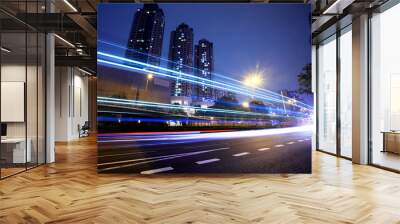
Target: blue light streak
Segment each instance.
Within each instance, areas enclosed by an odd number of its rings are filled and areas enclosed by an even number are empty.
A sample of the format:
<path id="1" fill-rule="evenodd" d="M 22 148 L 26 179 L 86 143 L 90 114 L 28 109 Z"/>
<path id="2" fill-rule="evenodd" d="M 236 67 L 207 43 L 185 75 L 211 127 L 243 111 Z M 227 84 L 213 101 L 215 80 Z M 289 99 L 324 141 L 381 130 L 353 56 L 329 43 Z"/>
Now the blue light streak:
<path id="1" fill-rule="evenodd" d="M 279 103 L 283 103 L 281 99 L 279 99 L 283 96 L 278 95 L 278 99 L 268 96 L 257 94 L 241 87 L 233 86 L 228 84 L 222 83 L 212 80 L 210 80 L 184 73 L 169 69 L 164 68 L 157 66 L 137 61 L 124 58 L 106 53 L 102 52 L 98 52 L 98 55 L 100 55 L 132 63 L 150 67 L 157 69 L 162 70 L 180 75 L 186 76 L 191 78 L 198 79 L 202 80 L 202 82 L 182 77 L 178 78 L 188 82 L 197 84 L 206 85 L 212 88 L 216 88 L 225 90 L 252 97 L 255 96 L 261 99 L 265 100 Z M 145 68 L 141 68 L 133 67 L 128 65 L 101 59 L 96 60 L 101 64 L 109 65 L 119 67 L 124 69 L 137 71 L 145 73 L 151 72 L 153 74 L 174 79 L 176 79 L 176 76 L 154 71 L 150 71 Z M 293 106 L 301 108 L 308 110 L 311 110 L 307 104 L 301 103 L 308 107 L 301 106 L 297 104 L 291 105 Z M 209 83 L 221 85 L 222 86 L 213 85 Z"/>
<path id="2" fill-rule="evenodd" d="M 286 115 L 282 115 L 267 113 L 248 112 L 246 111 L 232 110 L 212 108 L 205 108 L 189 106 L 183 106 L 181 105 L 169 104 L 152 102 L 133 100 L 122 99 L 107 97 L 97 97 L 98 103 L 103 104 L 108 104 L 110 105 L 115 104 L 120 105 L 139 106 L 155 108 L 173 109 L 192 110 L 195 112 L 197 111 L 210 112 L 220 113 L 224 114 L 225 113 L 243 115 L 261 116 L 278 117 L 287 117 Z M 298 117 L 305 117 L 305 114 L 301 113 L 291 112 L 294 114 L 301 115 Z"/>
<path id="3" fill-rule="evenodd" d="M 101 43 L 122 49 L 126 51 L 137 53 L 142 55 L 156 59 L 159 59 L 166 62 L 176 64 L 176 62 L 152 55 L 148 54 L 132 49 L 128 48 L 125 46 L 120 45 L 101 40 L 98 40 L 99 43 Z M 258 87 L 254 89 L 271 95 L 272 95 L 278 99 L 282 104 L 282 98 L 286 100 L 286 101 L 293 100 L 293 98 L 288 97 L 266 89 L 262 89 Z M 211 74 L 218 77 L 232 81 L 240 85 L 244 85 L 241 81 L 231 78 L 221 74 L 212 72 Z M 302 107 L 311 110 L 313 109 L 312 106 L 306 104 L 300 101 L 296 100 L 296 104 L 302 105 Z M 162 67 L 151 65 L 144 63 L 140 62 L 138 63 L 142 63 L 145 66 L 149 66 L 158 69 L 162 68 Z M 199 70 L 198 68 L 186 65 L 180 65 L 184 67 L 195 70 Z M 121 59 L 119 60 L 126 60 L 130 61 L 134 63 L 138 61 L 131 60 L 124 58 L 120 57 Z M 176 73 L 178 71 L 167 69 L 165 70 L 167 71 Z M 254 91 L 248 88 L 247 89 L 247 90 L 254 95 Z M 209 81 L 211 80 L 205 79 L 202 81 Z M 178 76 L 183 74 L 178 72 Z M 201 78 L 196 76 L 195 76 L 195 78 Z M 298 105 L 293 105 L 296 106 Z"/>

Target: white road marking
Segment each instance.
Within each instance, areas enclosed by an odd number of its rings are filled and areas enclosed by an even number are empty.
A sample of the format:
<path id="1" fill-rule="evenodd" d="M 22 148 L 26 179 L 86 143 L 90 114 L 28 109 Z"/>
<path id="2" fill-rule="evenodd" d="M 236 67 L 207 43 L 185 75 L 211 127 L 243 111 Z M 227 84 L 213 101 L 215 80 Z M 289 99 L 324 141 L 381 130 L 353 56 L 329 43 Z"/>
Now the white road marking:
<path id="1" fill-rule="evenodd" d="M 250 153 L 248 152 L 244 152 L 242 153 L 234 154 L 233 156 L 237 157 L 247 155 Z"/>
<path id="2" fill-rule="evenodd" d="M 182 153 L 165 155 L 161 156 L 149 157 L 142 158 L 129 160 L 124 160 L 113 162 L 100 163 L 97 165 L 112 165 L 124 163 L 135 162 L 146 162 L 157 161 L 166 159 L 181 158 L 179 157 L 191 156 L 206 153 L 216 151 L 229 149 L 229 147 L 224 147 L 226 148 L 221 148 L 208 150 L 196 151 L 188 153 Z"/>
<path id="3" fill-rule="evenodd" d="M 271 149 L 269 148 L 262 148 L 258 149 L 258 151 L 265 151 Z"/>
<path id="4" fill-rule="evenodd" d="M 217 158 L 213 158 L 213 159 L 204 160 L 195 162 L 195 163 L 200 165 L 219 161 L 221 160 Z"/>
<path id="5" fill-rule="evenodd" d="M 163 172 L 170 171 L 174 169 L 171 167 L 165 167 L 163 168 L 155 169 L 144 171 L 143 171 L 139 174 L 143 174 L 146 175 L 158 173 Z"/>
<path id="6" fill-rule="evenodd" d="M 98 166 L 105 165 L 117 165 L 117 166 L 110 167 L 104 168 L 98 168 L 99 171 L 103 171 L 110 170 L 119 169 L 128 167 L 132 167 L 137 165 L 156 162 L 159 161 L 170 160 L 185 157 L 192 156 L 209 152 L 222 150 L 229 149 L 229 147 L 224 147 L 226 148 L 213 149 L 211 150 L 197 151 L 189 153 L 172 154 L 172 155 L 161 156 L 142 158 L 138 159 L 128 160 L 113 162 L 98 164 Z M 127 163 L 129 164 L 122 165 L 118 165 L 122 163 Z"/>
<path id="7" fill-rule="evenodd" d="M 289 142 L 286 144 L 290 145 L 295 143 L 294 142 Z"/>
<path id="8" fill-rule="evenodd" d="M 298 141 L 298 142 L 302 142 L 305 141 L 301 139 L 299 140 Z"/>
<path id="9" fill-rule="evenodd" d="M 274 146 L 279 148 L 280 147 L 284 147 L 284 145 L 280 144 L 278 145 L 276 145 Z"/>

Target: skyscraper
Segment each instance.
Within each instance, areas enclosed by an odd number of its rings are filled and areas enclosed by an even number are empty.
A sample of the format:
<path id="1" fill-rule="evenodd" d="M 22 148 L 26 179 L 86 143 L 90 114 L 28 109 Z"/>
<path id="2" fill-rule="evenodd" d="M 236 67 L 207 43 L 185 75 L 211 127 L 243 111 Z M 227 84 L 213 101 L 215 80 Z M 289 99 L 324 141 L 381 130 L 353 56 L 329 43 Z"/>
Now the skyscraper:
<path id="1" fill-rule="evenodd" d="M 160 59 L 162 52 L 165 19 L 163 11 L 157 4 L 144 4 L 144 6 L 136 11 L 131 28 L 127 46 L 127 50 L 125 56 L 130 59 L 139 61 L 154 65 L 160 65 Z M 151 74 L 147 74 L 138 72 L 138 75 L 131 79 L 130 89 L 135 89 L 135 93 L 129 93 L 135 95 L 135 100 L 141 100 L 166 103 L 170 101 L 169 92 L 169 81 L 157 76 Z M 126 86 L 130 82 L 125 81 Z M 151 67 L 146 69 L 151 70 Z"/>
<path id="2" fill-rule="evenodd" d="M 183 73 L 187 73 L 192 74 L 193 70 L 192 68 L 193 64 L 193 29 L 186 24 L 182 23 L 175 30 L 171 32 L 170 41 L 169 54 L 169 58 L 170 62 L 169 67 L 174 70 L 179 71 Z M 192 85 L 188 82 L 182 80 L 182 75 L 176 74 L 172 74 L 176 77 L 170 83 L 171 92 L 171 96 L 180 97 L 191 97 L 192 93 Z"/>
<path id="3" fill-rule="evenodd" d="M 165 24 L 164 14 L 161 8 L 159 8 L 157 4 L 144 4 L 143 8 L 137 10 L 135 14 L 131 29 L 130 36 L 128 42 L 128 49 L 126 52 L 126 57 L 132 59 L 137 60 L 151 64 L 156 65 L 160 65 L 160 59 L 162 47 L 164 30 L 164 22 Z"/>
<path id="4" fill-rule="evenodd" d="M 213 43 L 205 39 L 201 39 L 195 47 L 195 59 L 196 75 L 201 78 L 211 80 L 211 74 L 213 71 L 214 64 L 213 63 Z M 196 84 L 194 90 L 195 88 L 195 96 L 197 100 L 202 101 L 211 100 L 213 96 L 212 90 L 209 86 L 202 84 Z M 206 83 L 203 79 L 202 83 Z"/>

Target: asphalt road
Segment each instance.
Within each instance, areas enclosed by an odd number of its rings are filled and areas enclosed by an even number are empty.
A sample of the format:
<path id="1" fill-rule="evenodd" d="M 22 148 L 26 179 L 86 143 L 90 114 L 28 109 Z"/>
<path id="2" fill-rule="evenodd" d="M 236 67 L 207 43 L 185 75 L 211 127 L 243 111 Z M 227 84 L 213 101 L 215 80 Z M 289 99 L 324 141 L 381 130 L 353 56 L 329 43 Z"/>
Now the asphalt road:
<path id="1" fill-rule="evenodd" d="M 260 131 L 255 131 L 255 137 L 252 132 L 243 136 L 236 137 L 237 132 L 233 133 L 234 137 L 230 136 L 230 133 L 190 133 L 167 135 L 132 135 L 120 134 L 98 138 L 98 171 L 104 173 L 159 174 L 173 173 L 188 174 L 192 173 L 201 174 L 212 174 L 261 173 L 311 173 L 311 132 L 307 131 L 262 135 Z"/>

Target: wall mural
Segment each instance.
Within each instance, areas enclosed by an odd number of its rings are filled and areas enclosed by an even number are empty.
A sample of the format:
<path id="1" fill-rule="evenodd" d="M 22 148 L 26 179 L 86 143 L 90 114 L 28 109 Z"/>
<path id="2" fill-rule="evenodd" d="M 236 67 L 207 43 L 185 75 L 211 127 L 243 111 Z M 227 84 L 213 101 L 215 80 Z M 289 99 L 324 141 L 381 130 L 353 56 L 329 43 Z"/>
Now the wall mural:
<path id="1" fill-rule="evenodd" d="M 100 4 L 98 10 L 98 97 L 98 171 L 104 173 L 128 173 L 151 174 L 184 173 L 200 174 L 209 173 L 311 173 L 311 147 L 313 104 L 311 88 L 311 65 L 310 6 L 301 4 Z"/>

